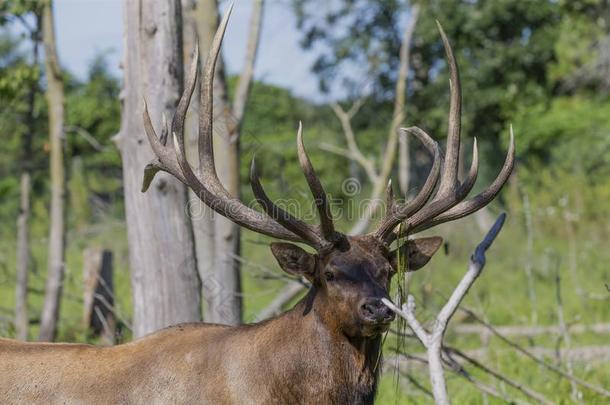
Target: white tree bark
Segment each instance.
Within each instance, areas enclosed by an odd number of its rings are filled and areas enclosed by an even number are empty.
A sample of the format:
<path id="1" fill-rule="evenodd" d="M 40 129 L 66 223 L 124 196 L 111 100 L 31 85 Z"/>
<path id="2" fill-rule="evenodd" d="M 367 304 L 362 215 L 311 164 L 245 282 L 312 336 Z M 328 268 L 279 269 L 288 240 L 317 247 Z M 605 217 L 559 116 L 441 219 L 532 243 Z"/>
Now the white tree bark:
<path id="1" fill-rule="evenodd" d="M 192 203 L 200 215 L 194 221 L 199 272 L 202 282 L 203 296 L 205 300 L 204 321 L 209 322 L 236 325 L 242 322 L 242 310 L 240 265 L 237 259 L 240 254 L 240 228 L 231 221 L 215 213 L 210 209 L 198 203 Z M 249 94 L 260 36 L 260 29 L 262 22 L 263 0 L 254 0 L 246 56 L 232 106 L 228 99 L 226 80 L 221 57 L 217 64 L 214 86 L 214 146 L 218 176 L 225 187 L 233 196 L 239 198 L 240 190 L 239 165 L 240 159 L 239 134 Z M 209 49 L 220 19 L 217 0 L 198 0 L 196 16 L 201 54 L 206 56 Z"/>
<path id="2" fill-rule="evenodd" d="M 51 183 L 50 223 L 49 236 L 48 267 L 44 302 L 42 311 L 39 335 L 39 341 L 51 341 L 55 339 L 59 314 L 64 272 L 65 236 L 64 214 L 65 206 L 65 174 L 63 150 L 64 137 L 63 133 L 64 111 L 64 97 L 63 80 L 58 60 L 53 17 L 53 2 L 49 0 L 43 8 L 42 27 L 43 41 L 45 52 L 45 70 L 47 82 L 46 96 L 49 110 L 50 171 Z"/>
<path id="3" fill-rule="evenodd" d="M 121 152 L 122 161 L 134 312 L 134 336 L 138 337 L 166 326 L 182 322 L 199 321 L 201 317 L 200 281 L 197 273 L 192 228 L 187 211 L 187 190 L 179 181 L 164 173 L 159 173 L 149 190 L 145 194 L 141 193 L 143 170 L 154 156 L 145 137 L 142 122 L 143 98 L 147 100 L 154 126 L 160 134 L 163 116 L 171 118 L 182 90 L 183 73 L 181 8 L 179 0 L 126 0 L 124 8 L 125 46 L 121 128 L 116 140 Z"/>
<path id="4" fill-rule="evenodd" d="M 17 269 L 16 273 L 17 277 L 15 299 L 15 326 L 17 339 L 27 341 L 29 323 L 28 316 L 27 297 L 28 275 L 30 264 L 29 225 L 30 211 L 31 177 L 28 168 L 22 171 L 20 182 L 20 210 L 17 222 Z"/>

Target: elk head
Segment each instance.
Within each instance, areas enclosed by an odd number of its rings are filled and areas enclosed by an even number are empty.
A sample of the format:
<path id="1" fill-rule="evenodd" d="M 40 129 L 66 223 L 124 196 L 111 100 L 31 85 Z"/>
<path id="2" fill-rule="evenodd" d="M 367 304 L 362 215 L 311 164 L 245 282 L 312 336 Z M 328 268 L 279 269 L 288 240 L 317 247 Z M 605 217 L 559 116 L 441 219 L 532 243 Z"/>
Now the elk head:
<path id="1" fill-rule="evenodd" d="M 391 277 L 396 273 L 398 251 L 407 259 L 408 270 L 417 270 L 426 264 L 442 243 L 439 237 L 409 239 L 402 246 L 391 248 L 397 236 L 395 230 L 400 223 L 409 236 L 438 224 L 466 216 L 485 206 L 495 197 L 510 175 L 514 162 L 514 144 L 512 133 L 508 154 L 499 175 L 489 187 L 471 199 L 465 200 L 476 180 L 478 168 L 478 158 L 475 140 L 470 171 L 461 183 L 457 177 L 460 141 L 461 92 L 457 65 L 452 50 L 443 30 L 439 27 L 446 53 L 451 77 L 451 94 L 446 153 L 442 156 L 438 143 L 422 130 L 416 127 L 401 130 L 415 135 L 433 155 L 433 164 L 423 187 L 413 199 L 405 203 L 395 203 L 390 182 L 387 189 L 386 215 L 373 233 L 351 237 L 335 230 L 328 199 L 305 150 L 301 124 L 297 133 L 298 159 L 314 199 L 320 221 L 320 226 L 313 226 L 295 217 L 274 203 L 265 192 L 259 180 L 254 159 L 252 163 L 250 178 L 253 192 L 264 213 L 254 210 L 230 195 L 221 183 L 216 173 L 212 143 L 213 107 L 213 79 L 215 66 L 230 13 L 230 8 L 220 23 L 203 70 L 199 116 L 199 169 L 197 175 L 186 158 L 183 128 L 187 109 L 194 90 L 198 72 L 198 52 L 194 55 L 183 93 L 169 129 L 164 127 L 160 138 L 156 134 L 145 106 L 144 125 L 147 136 L 157 159 L 145 169 L 143 192 L 147 189 L 157 171 L 162 170 L 173 175 L 193 190 L 202 201 L 218 213 L 247 229 L 282 240 L 305 244 L 314 249 L 316 253 L 310 253 L 291 243 L 272 243 L 271 249 L 282 269 L 290 274 L 308 279 L 312 286 L 310 307 L 331 327 L 349 336 L 360 337 L 375 336 L 386 330 L 395 316 L 380 300 L 388 297 Z M 171 129 L 173 145 L 165 145 Z"/>

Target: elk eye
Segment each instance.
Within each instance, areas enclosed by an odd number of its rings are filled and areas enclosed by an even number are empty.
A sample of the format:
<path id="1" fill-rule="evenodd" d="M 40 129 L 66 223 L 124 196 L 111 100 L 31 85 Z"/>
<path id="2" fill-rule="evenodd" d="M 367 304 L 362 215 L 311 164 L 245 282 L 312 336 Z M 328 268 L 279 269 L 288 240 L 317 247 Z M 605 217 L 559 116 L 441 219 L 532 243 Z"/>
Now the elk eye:
<path id="1" fill-rule="evenodd" d="M 325 279 L 328 281 L 333 281 L 335 278 L 334 274 L 332 272 L 328 271 L 326 272 L 325 273 Z"/>

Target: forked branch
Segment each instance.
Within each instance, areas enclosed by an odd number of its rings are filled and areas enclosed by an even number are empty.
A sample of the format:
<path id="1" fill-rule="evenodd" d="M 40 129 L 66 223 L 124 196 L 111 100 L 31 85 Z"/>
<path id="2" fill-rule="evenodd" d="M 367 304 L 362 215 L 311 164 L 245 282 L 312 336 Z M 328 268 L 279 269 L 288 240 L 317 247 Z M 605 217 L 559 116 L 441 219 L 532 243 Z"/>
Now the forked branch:
<path id="1" fill-rule="evenodd" d="M 436 404 L 442 405 L 449 404 L 444 376 L 442 357 L 443 338 L 450 320 L 469 290 L 481 273 L 485 265 L 485 252 L 491 245 L 500 231 L 507 215 L 501 214 L 483 240 L 476 248 L 470 259 L 468 270 L 459 283 L 446 303 L 436 317 L 431 332 L 425 330 L 415 315 L 415 300 L 413 296 L 409 295 L 405 304 L 400 309 L 387 299 L 382 299 L 383 303 L 404 319 L 426 349 L 429 363 L 429 375 Z"/>
<path id="2" fill-rule="evenodd" d="M 353 235 L 365 232 L 368 228 L 374 215 L 382 205 L 382 196 L 391 173 L 396 157 L 399 133 L 399 129 L 404 119 L 404 115 L 407 79 L 410 61 L 409 57 L 412 39 L 419 14 L 419 5 L 413 5 L 411 9 L 407 23 L 403 32 L 399 57 L 399 72 L 395 87 L 395 94 L 392 120 L 388 129 L 387 139 L 382 158 L 377 165 L 374 159 L 366 156 L 358 147 L 355 134 L 351 124 L 352 119 L 364 103 L 365 98 L 358 99 L 347 112 L 336 103 L 331 106 L 342 126 L 344 136 L 346 140 L 347 150 L 335 146 L 323 145 L 325 150 L 344 156 L 357 162 L 363 169 L 372 185 L 372 190 L 365 209 L 360 218 L 348 233 Z"/>

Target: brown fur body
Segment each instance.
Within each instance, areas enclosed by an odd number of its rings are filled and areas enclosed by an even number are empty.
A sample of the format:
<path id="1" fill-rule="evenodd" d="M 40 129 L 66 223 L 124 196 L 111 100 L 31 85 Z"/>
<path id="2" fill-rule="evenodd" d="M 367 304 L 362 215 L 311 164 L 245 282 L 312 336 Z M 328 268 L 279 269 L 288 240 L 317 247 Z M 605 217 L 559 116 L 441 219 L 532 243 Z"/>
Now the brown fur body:
<path id="1" fill-rule="evenodd" d="M 293 245 L 273 244 L 272 249 L 283 269 L 294 274 L 302 274 L 312 282 L 311 290 L 294 308 L 275 318 L 257 324 L 232 327 L 202 323 L 184 324 L 168 328 L 130 343 L 106 348 L 77 344 L 29 343 L 0 339 L 0 396 L 2 404 L 78 404 L 82 403 L 167 404 L 372 404 L 375 398 L 378 371 L 381 366 L 380 349 L 381 333 L 386 331 L 393 316 L 381 308 L 363 312 L 363 304 L 385 296 L 393 270 L 386 251 L 369 238 L 351 238 L 342 249 L 323 254 L 312 255 Z M 415 265 L 422 265 L 430 257 L 419 258 L 422 248 L 429 244 L 435 252 L 441 241 L 432 238 L 408 255 Z"/>
<path id="2" fill-rule="evenodd" d="M 229 327 L 205 324 L 187 324 L 171 327 L 128 344 L 105 348 L 78 344 L 23 343 L 4 339 L 0 339 L 0 394 L 3 403 L 64 403 L 110 403 L 151 404 L 155 403 L 268 404 L 277 403 L 346 404 L 373 403 L 376 377 L 374 369 L 379 351 L 379 338 L 350 342 L 347 338 L 328 329 L 321 321 L 315 309 L 304 316 L 307 298 L 290 311 L 263 324 Z"/>

